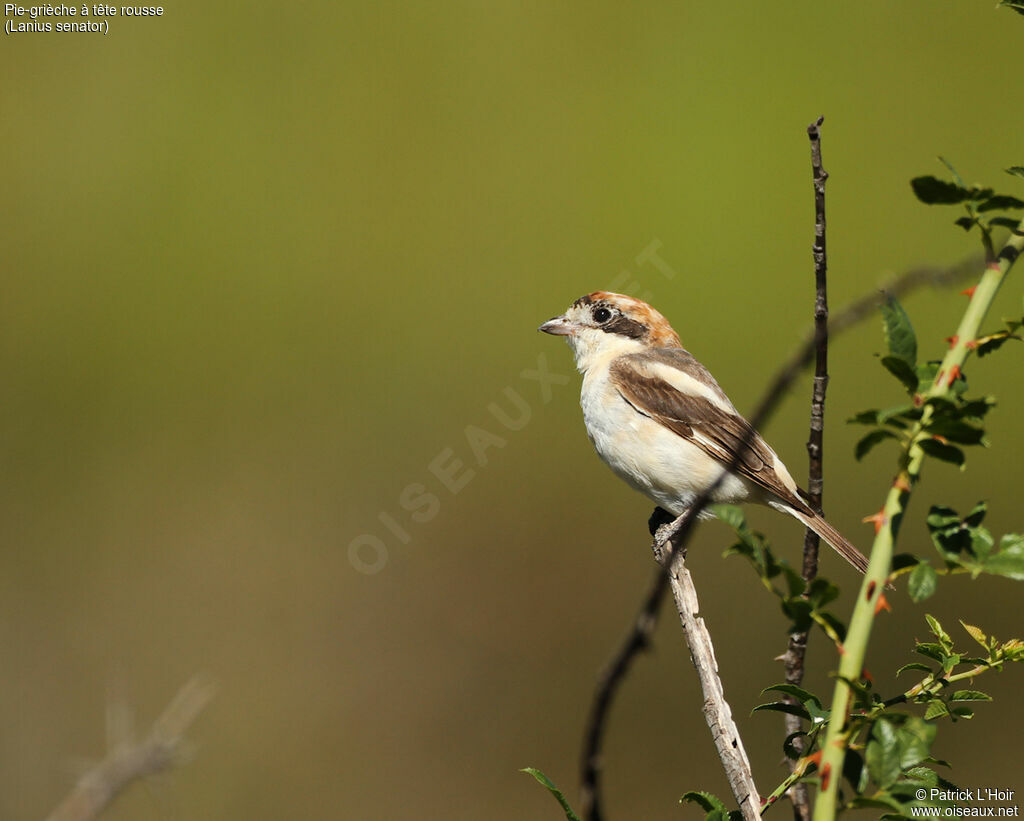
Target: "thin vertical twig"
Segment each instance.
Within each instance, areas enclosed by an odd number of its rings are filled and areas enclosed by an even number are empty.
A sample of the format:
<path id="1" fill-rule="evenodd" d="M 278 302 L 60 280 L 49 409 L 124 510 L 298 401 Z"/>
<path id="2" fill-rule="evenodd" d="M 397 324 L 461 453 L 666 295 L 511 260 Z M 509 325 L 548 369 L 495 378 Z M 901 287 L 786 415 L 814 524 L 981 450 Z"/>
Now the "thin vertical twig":
<path id="1" fill-rule="evenodd" d="M 811 158 L 814 192 L 815 217 L 813 254 L 815 279 L 814 328 L 815 370 L 813 382 L 809 437 L 807 444 L 809 461 L 808 484 L 808 504 L 817 514 L 822 514 L 823 474 L 823 434 L 825 397 L 829 379 L 827 366 L 828 354 L 827 254 L 826 243 L 825 186 L 828 175 L 822 165 L 820 131 L 824 118 L 820 117 L 806 128 L 811 146 Z M 790 634 L 787 649 L 783 657 L 786 683 L 799 686 L 803 680 L 808 631 Z M 820 538 L 809 527 L 805 534 L 802 569 L 802 577 L 809 584 L 817 575 Z M 806 785 L 798 782 L 789 791 L 795 821 L 809 821 L 811 814 L 810 799 Z M 784 723 L 787 737 L 792 737 L 792 745 L 800 754 L 804 752 L 803 738 L 795 734 L 802 730 L 801 720 L 797 715 L 785 714 Z M 798 761 L 788 761 L 791 774 L 795 769 Z M 786 700 L 795 703 L 795 699 L 787 695 Z"/>

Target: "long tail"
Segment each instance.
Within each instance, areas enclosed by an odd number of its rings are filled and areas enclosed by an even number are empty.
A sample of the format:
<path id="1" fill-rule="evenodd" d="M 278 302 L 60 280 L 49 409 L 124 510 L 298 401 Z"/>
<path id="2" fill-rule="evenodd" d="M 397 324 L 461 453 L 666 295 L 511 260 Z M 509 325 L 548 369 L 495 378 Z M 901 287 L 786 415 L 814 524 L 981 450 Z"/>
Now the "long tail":
<path id="1" fill-rule="evenodd" d="M 773 507 L 785 511 L 799 520 L 824 540 L 841 556 L 862 574 L 866 572 L 869 560 L 850 542 L 822 517 L 813 513 L 805 513 L 784 504 L 777 503 L 769 504 Z"/>

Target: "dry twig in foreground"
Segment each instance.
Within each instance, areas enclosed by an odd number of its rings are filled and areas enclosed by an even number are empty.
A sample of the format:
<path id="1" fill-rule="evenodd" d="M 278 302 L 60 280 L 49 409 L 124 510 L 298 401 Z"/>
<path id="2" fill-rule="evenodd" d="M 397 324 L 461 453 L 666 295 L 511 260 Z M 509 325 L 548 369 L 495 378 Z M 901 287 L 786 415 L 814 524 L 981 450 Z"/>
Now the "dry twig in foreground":
<path id="1" fill-rule="evenodd" d="M 215 689 L 212 683 L 199 677 L 195 677 L 185 684 L 155 723 L 148 736 L 140 742 L 120 741 L 109 752 L 105 759 L 90 769 L 78 782 L 70 794 L 48 817 L 47 821 L 88 821 L 95 818 L 127 787 L 134 781 L 169 769 L 179 761 L 185 733 L 212 698 Z"/>

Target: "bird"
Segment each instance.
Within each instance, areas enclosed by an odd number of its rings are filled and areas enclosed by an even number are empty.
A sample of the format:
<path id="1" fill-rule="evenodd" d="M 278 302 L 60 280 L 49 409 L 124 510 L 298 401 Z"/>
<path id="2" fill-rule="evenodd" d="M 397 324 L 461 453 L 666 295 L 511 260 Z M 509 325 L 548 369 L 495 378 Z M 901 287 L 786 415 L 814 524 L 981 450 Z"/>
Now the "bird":
<path id="1" fill-rule="evenodd" d="M 666 318 L 646 302 L 622 294 L 598 291 L 578 298 L 564 313 L 543 323 L 537 330 L 566 338 L 583 379 L 580 400 L 587 433 L 599 456 L 620 478 L 677 518 L 690 508 L 697 497 L 721 478 L 710 499 L 711 503 L 759 503 L 791 515 L 813 531 L 863 574 L 867 569 L 867 558 L 820 514 L 816 513 L 780 458 L 741 415 L 708 370 L 686 349 Z M 705 509 L 702 519 L 715 515 Z"/>

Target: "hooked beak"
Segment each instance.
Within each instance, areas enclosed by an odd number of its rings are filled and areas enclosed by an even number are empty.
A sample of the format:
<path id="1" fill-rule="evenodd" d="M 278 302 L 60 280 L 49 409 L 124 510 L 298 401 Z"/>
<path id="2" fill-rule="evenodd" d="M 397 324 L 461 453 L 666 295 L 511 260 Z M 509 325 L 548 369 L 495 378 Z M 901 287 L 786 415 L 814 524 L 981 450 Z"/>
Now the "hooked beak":
<path id="1" fill-rule="evenodd" d="M 576 329 L 576 324 L 569 320 L 563 315 L 551 319 L 539 326 L 538 330 L 545 333 L 558 336 L 569 336 L 574 334 Z"/>

